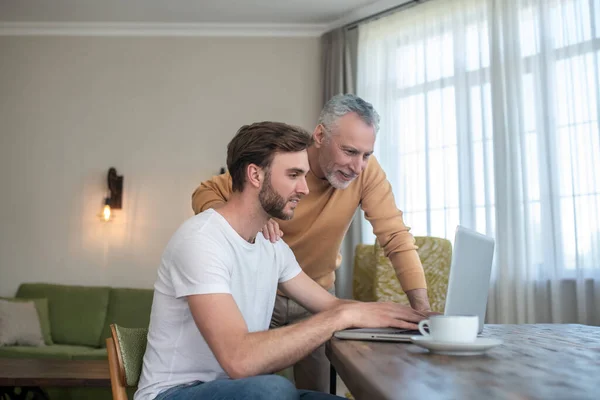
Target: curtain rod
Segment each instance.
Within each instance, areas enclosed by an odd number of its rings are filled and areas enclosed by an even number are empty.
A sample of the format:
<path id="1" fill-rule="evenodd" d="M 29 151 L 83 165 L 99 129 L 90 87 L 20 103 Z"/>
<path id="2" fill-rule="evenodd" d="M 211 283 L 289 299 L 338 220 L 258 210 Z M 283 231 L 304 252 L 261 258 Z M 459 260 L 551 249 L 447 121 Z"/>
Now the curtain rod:
<path id="1" fill-rule="evenodd" d="M 379 19 L 383 17 L 387 16 L 399 11 L 410 8 L 419 4 L 423 3 L 428 0 L 412 0 L 407 2 L 372 15 L 358 20 L 348 24 L 344 26 L 344 29 L 349 30 L 355 29 L 361 24 Z"/>

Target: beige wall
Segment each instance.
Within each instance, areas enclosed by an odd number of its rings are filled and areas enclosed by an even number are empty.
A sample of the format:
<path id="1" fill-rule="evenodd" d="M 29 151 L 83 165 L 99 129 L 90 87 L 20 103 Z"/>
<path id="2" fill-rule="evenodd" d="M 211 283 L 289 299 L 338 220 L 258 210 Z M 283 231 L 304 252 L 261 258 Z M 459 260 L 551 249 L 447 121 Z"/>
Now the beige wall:
<path id="1" fill-rule="evenodd" d="M 320 54 L 318 38 L 154 38 L 64 37 L 0 37 L 0 295 L 13 295 L 21 282 L 43 282 L 130 287 L 152 287 L 163 248 L 176 228 L 191 215 L 190 196 L 197 185 L 217 172 L 225 162 L 226 145 L 241 124 L 262 120 L 281 120 L 312 130 L 320 108 Z M 98 218 L 106 188 L 106 172 L 113 165 L 124 177 L 124 208 L 117 212 L 114 222 L 103 223 Z"/>

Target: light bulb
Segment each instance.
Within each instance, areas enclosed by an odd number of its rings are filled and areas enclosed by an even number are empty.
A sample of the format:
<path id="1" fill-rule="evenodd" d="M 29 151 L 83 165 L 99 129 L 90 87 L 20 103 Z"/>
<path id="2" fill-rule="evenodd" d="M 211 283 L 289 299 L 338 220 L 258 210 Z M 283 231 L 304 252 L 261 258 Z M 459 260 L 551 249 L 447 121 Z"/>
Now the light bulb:
<path id="1" fill-rule="evenodd" d="M 108 204 L 104 206 L 103 213 L 103 217 L 104 221 L 109 221 L 111 216 L 111 209 L 109 205 Z"/>

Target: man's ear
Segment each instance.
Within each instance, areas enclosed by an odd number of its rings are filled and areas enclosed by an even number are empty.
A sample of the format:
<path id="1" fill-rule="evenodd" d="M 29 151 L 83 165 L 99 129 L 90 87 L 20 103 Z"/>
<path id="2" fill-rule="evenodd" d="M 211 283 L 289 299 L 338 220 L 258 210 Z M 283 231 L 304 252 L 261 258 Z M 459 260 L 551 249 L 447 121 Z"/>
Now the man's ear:
<path id="1" fill-rule="evenodd" d="M 313 133 L 313 136 L 315 147 L 319 148 L 322 147 L 326 138 L 326 134 L 324 126 L 322 124 L 318 124 Z"/>
<path id="2" fill-rule="evenodd" d="M 251 186 L 256 188 L 260 188 L 264 179 L 264 173 L 263 169 L 255 164 L 249 164 L 246 171 L 247 175 L 247 181 Z"/>

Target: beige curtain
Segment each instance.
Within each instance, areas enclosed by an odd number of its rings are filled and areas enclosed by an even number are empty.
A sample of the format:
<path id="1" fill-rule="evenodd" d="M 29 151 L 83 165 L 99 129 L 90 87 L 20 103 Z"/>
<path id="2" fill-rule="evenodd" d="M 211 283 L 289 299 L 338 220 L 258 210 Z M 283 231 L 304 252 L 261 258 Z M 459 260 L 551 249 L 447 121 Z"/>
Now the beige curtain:
<path id="1" fill-rule="evenodd" d="M 336 94 L 345 93 L 355 93 L 356 83 L 356 71 L 358 39 L 358 29 L 352 29 L 340 28 L 327 33 L 322 36 L 323 80 L 323 104 Z"/>
<path id="2" fill-rule="evenodd" d="M 322 35 L 323 67 L 323 99 L 324 103 L 336 94 L 345 93 L 355 93 L 356 83 L 356 74 L 358 39 L 358 29 L 339 28 Z M 361 232 L 359 212 L 358 210 L 341 245 L 340 252 L 342 256 L 342 263 L 336 274 L 336 295 L 341 298 L 352 298 L 352 283 L 354 248 L 360 242 Z"/>

